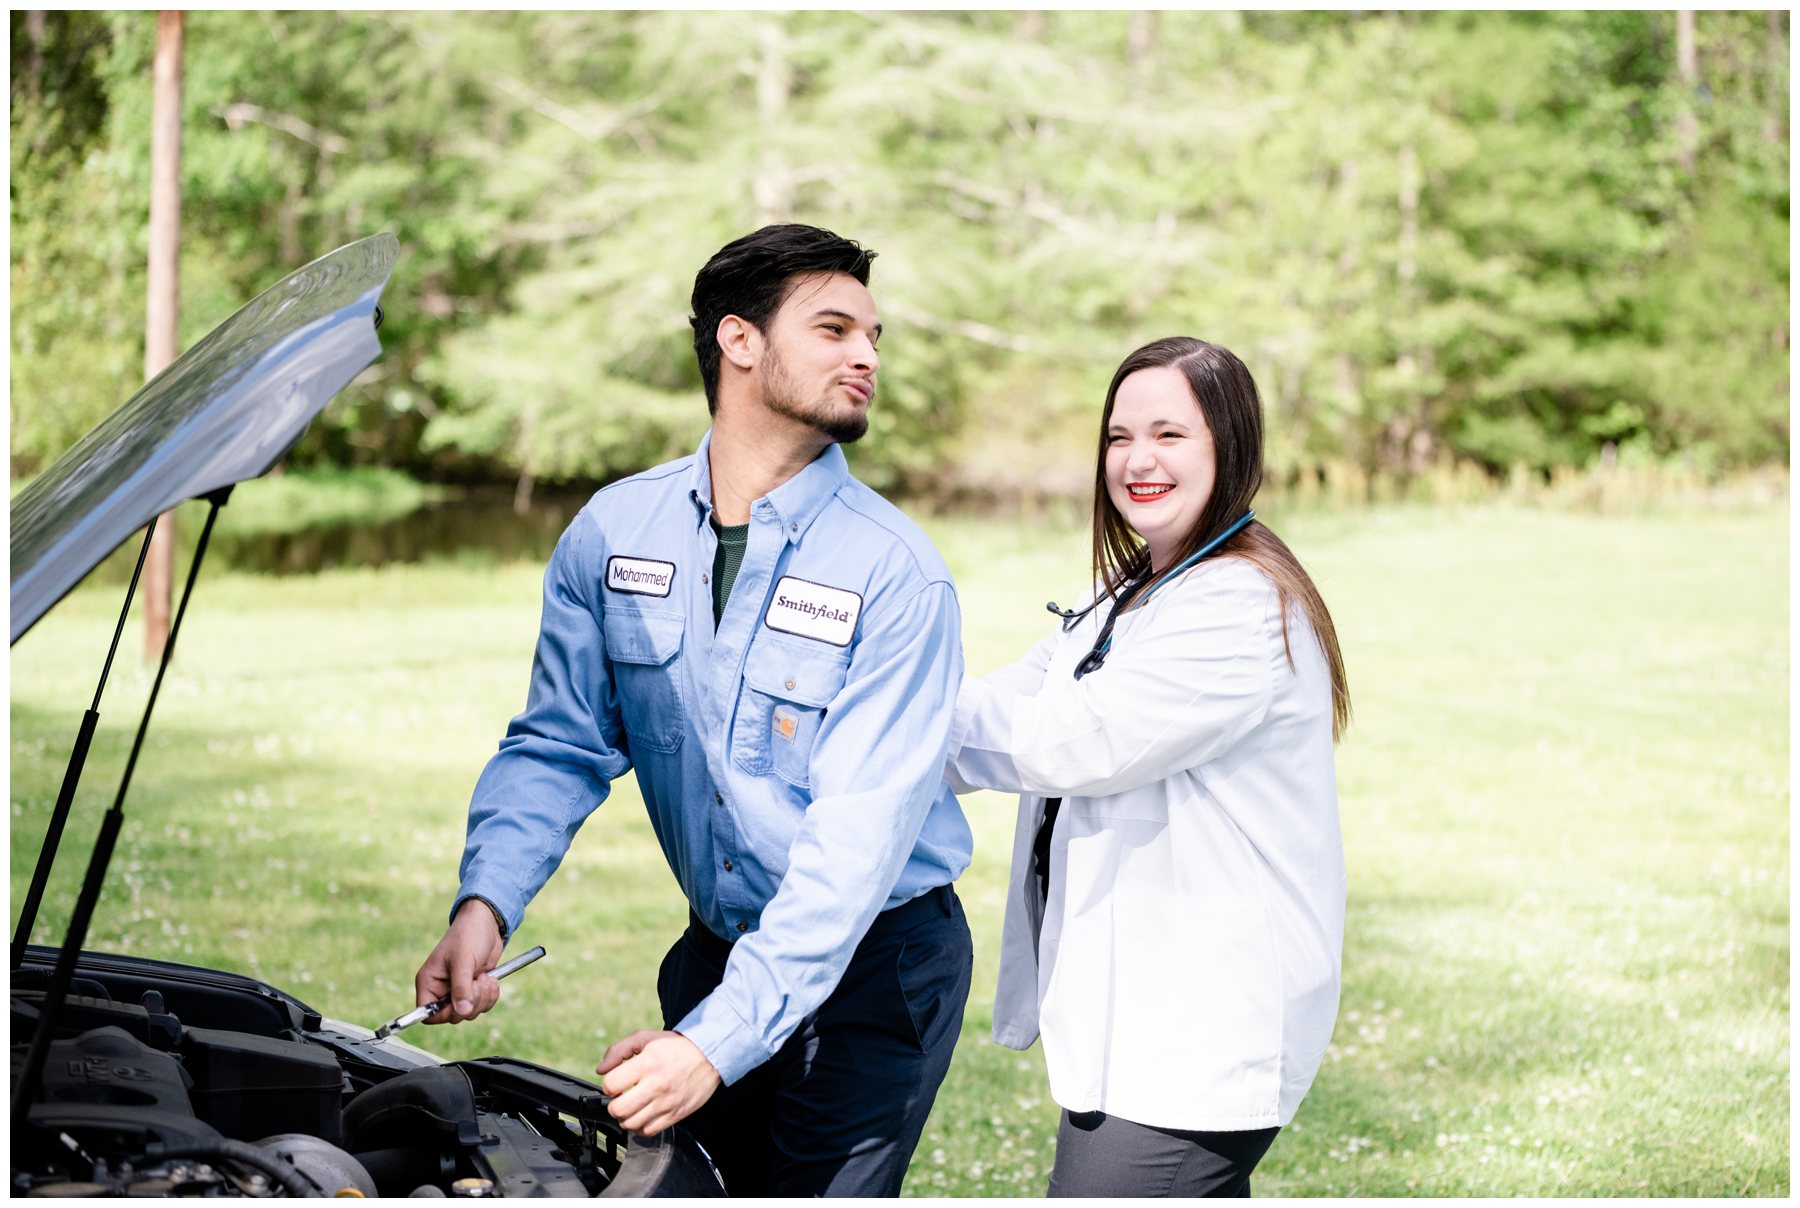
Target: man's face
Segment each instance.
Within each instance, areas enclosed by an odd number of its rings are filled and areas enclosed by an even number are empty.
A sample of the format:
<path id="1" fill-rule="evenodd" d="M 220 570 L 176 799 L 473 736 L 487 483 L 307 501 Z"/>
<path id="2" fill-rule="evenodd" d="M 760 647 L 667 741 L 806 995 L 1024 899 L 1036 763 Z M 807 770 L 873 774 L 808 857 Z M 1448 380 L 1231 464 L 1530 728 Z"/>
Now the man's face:
<path id="1" fill-rule="evenodd" d="M 875 390 L 879 358 L 875 347 L 882 329 L 869 290 L 847 274 L 817 273 L 798 277 L 769 325 L 759 374 L 764 402 L 771 411 L 809 426 L 836 442 L 849 444 L 865 434 Z"/>

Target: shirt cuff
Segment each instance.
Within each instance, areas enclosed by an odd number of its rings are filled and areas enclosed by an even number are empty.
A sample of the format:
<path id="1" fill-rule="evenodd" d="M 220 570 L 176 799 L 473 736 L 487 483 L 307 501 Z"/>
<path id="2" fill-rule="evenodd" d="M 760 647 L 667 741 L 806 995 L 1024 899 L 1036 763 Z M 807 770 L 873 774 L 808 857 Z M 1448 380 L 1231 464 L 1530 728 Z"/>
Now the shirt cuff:
<path id="1" fill-rule="evenodd" d="M 755 1068 L 767 1062 L 771 1055 L 762 1045 L 754 1028 L 739 1017 L 733 1008 L 715 992 L 700 1003 L 673 1029 L 694 1043 L 713 1066 L 724 1084 L 731 1085 Z"/>
<path id="2" fill-rule="evenodd" d="M 463 904 L 472 898 L 482 901 L 493 914 L 503 942 L 507 941 L 522 921 L 523 903 L 515 905 L 511 914 L 501 903 L 505 899 L 487 887 L 472 883 L 463 886 L 459 891 L 450 910 L 450 921 L 454 921 Z"/>

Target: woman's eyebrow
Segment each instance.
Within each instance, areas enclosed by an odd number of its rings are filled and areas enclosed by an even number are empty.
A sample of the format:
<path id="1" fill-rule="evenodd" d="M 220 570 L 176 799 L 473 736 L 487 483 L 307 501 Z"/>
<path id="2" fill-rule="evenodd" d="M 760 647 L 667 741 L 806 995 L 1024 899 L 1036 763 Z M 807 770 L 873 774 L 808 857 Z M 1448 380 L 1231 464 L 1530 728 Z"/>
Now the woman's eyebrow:
<path id="1" fill-rule="evenodd" d="M 1172 428 L 1179 428 L 1185 431 L 1193 431 L 1184 421 L 1161 419 L 1155 419 L 1148 422 L 1144 427 L 1149 428 L 1167 427 Z M 1118 423 L 1112 423 L 1108 429 L 1108 433 L 1122 433 L 1130 431 L 1127 427 Z"/>

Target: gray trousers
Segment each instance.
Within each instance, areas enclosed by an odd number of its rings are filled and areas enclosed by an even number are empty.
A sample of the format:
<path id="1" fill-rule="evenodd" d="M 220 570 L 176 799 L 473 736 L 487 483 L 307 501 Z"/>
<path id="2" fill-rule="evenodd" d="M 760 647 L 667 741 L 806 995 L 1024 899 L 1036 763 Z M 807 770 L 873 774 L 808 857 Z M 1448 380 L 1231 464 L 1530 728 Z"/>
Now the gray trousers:
<path id="1" fill-rule="evenodd" d="M 1061 1116 L 1054 1164 L 1047 1193 L 1051 1198 L 1096 1197 L 1249 1197 L 1250 1175 L 1277 1135 L 1279 1128 L 1226 1132 L 1179 1131 L 1142 1125 L 1100 1112 L 1071 1113 L 1065 1110 Z"/>

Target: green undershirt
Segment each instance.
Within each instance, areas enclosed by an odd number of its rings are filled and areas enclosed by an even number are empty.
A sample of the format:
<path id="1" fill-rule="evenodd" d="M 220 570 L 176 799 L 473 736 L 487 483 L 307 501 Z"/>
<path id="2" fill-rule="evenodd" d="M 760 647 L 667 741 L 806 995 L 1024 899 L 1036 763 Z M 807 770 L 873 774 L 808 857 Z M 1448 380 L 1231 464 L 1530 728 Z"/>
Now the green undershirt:
<path id="1" fill-rule="evenodd" d="M 711 525 L 717 537 L 717 545 L 713 566 L 713 607 L 716 631 L 742 561 L 747 543 L 749 523 L 732 526 L 721 526 L 715 518 L 711 518 Z"/>

